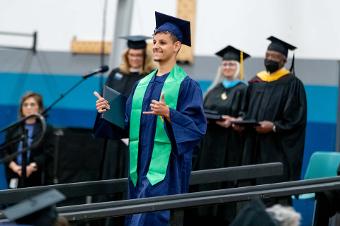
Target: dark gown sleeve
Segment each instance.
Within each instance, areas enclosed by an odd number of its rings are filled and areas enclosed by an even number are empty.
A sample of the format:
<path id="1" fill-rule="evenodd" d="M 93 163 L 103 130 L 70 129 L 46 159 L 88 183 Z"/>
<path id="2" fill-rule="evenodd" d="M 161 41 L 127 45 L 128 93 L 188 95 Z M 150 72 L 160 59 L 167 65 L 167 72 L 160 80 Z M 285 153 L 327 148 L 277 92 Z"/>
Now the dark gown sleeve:
<path id="1" fill-rule="evenodd" d="M 248 86 L 247 87 L 245 93 L 243 96 L 241 103 L 241 105 L 240 109 L 239 114 L 238 116 L 243 119 L 246 119 L 246 117 L 248 109 L 248 105 L 250 97 L 251 90 L 252 88 L 251 84 Z"/>
<path id="2" fill-rule="evenodd" d="M 18 133 L 16 129 L 10 128 L 5 135 L 5 140 L 4 144 L 8 143 L 14 140 L 19 138 L 20 137 L 20 133 Z M 14 144 L 7 146 L 4 150 L 3 156 L 7 158 L 7 157 L 15 152 L 15 145 Z M 7 167 L 8 165 L 12 160 L 8 161 L 6 163 Z"/>
<path id="3" fill-rule="evenodd" d="M 237 117 L 239 117 L 244 118 L 245 116 L 243 112 L 244 112 L 245 106 L 248 96 L 248 86 L 243 87 L 245 88 L 240 89 L 238 95 L 236 103 L 237 105 L 236 109 L 238 110 L 237 114 L 234 115 Z"/>
<path id="4" fill-rule="evenodd" d="M 291 86 L 289 93 L 288 99 L 284 107 L 282 118 L 274 123 L 276 127 L 276 133 L 284 132 L 288 132 L 302 126 L 304 127 L 306 123 L 307 108 L 307 104 L 305 91 L 303 85 L 300 81 L 296 79 Z"/>
<path id="5" fill-rule="evenodd" d="M 170 109 L 170 113 L 171 127 L 173 134 L 177 147 L 178 154 L 181 154 L 187 151 L 190 151 L 204 135 L 206 131 L 207 124 L 203 109 L 203 103 L 202 92 L 197 83 L 191 79 L 187 78 L 182 82 L 179 93 L 179 98 L 176 111 L 175 109 Z"/>
<path id="6" fill-rule="evenodd" d="M 93 128 L 93 133 L 96 138 L 100 138 L 116 140 L 129 137 L 128 136 L 128 134 L 127 129 L 123 129 L 117 126 L 116 126 L 102 118 L 102 114 L 98 113 L 97 114 L 96 119 Z"/>
<path id="7" fill-rule="evenodd" d="M 120 69 L 116 68 L 112 70 L 109 75 L 105 83 L 105 85 L 109 86 L 109 87 L 113 88 L 115 74 L 120 71 L 118 70 Z"/>
<path id="8" fill-rule="evenodd" d="M 303 85 L 300 80 L 296 79 L 293 81 L 289 90 L 287 102 L 284 106 L 282 117 L 280 117 L 278 121 L 274 121 L 276 128 L 276 134 L 280 137 L 280 141 L 282 146 L 289 165 L 288 164 L 290 175 L 289 180 L 296 180 L 300 178 L 300 175 L 303 157 L 305 138 L 305 132 L 307 113 L 307 109 L 306 96 L 305 91 Z"/>
<path id="9" fill-rule="evenodd" d="M 208 105 L 208 100 L 209 100 L 211 95 L 215 88 L 209 91 L 208 92 L 205 96 L 203 100 L 203 107 L 206 108 L 207 103 Z"/>
<path id="10" fill-rule="evenodd" d="M 102 114 L 98 113 L 97 114 L 93 129 L 94 136 L 97 138 L 102 138 L 116 140 L 129 137 L 129 121 L 131 109 L 132 99 L 134 92 L 135 89 L 138 83 L 138 81 L 137 81 L 134 86 L 130 95 L 128 99 L 127 99 L 125 111 L 125 128 L 123 129 L 109 122 L 102 118 Z"/>

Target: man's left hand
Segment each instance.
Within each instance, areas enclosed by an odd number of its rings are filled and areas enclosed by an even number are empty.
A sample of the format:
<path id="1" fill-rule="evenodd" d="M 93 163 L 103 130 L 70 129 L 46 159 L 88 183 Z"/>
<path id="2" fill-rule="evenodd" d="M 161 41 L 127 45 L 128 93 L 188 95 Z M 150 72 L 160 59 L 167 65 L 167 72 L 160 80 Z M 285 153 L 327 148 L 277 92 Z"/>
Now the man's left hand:
<path id="1" fill-rule="evenodd" d="M 256 127 L 255 127 L 257 132 L 263 134 L 271 132 L 273 132 L 273 128 L 274 126 L 273 122 L 267 121 L 262 121 L 258 123 L 260 124 L 260 125 Z"/>
<path id="2" fill-rule="evenodd" d="M 165 117 L 169 122 L 170 120 L 170 110 L 168 106 L 166 105 L 165 101 L 164 94 L 162 94 L 161 97 L 160 101 L 154 100 L 153 99 L 150 105 L 150 107 L 151 111 L 147 111 L 142 113 L 144 114 L 148 114 L 157 115 Z"/>

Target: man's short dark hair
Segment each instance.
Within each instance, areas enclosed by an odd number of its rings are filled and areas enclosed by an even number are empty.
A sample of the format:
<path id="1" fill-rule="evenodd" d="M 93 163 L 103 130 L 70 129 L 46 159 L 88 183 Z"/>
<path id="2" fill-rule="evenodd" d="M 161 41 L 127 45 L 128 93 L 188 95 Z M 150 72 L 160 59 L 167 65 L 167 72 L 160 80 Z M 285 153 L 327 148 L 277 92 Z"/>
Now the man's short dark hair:
<path id="1" fill-rule="evenodd" d="M 174 43 L 180 40 L 178 40 L 178 38 L 172 33 L 167 31 L 165 32 L 157 32 L 152 35 L 154 36 L 159 33 L 168 34 L 169 34 L 171 39 Z"/>

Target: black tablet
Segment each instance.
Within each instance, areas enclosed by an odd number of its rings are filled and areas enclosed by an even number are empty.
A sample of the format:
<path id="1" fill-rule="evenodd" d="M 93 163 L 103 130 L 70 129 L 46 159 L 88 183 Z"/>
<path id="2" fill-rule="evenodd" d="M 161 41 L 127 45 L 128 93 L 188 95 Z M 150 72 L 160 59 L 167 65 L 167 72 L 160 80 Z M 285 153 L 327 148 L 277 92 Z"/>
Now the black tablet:
<path id="1" fill-rule="evenodd" d="M 220 114 L 216 111 L 209 110 L 205 109 L 204 112 L 207 119 L 208 120 L 214 121 L 223 120 L 223 115 Z"/>
<path id="2" fill-rule="evenodd" d="M 110 105 L 110 109 L 103 113 L 103 118 L 108 121 L 119 127 L 124 128 L 125 124 L 125 106 L 127 99 L 126 97 L 121 94 L 117 91 L 107 86 L 104 86 L 103 94 L 104 98 L 108 101 Z"/>
<path id="3" fill-rule="evenodd" d="M 239 121 L 236 120 L 232 121 L 232 123 L 233 124 L 246 127 L 253 127 L 260 126 L 260 125 L 257 121 L 253 120 L 243 120 Z"/>

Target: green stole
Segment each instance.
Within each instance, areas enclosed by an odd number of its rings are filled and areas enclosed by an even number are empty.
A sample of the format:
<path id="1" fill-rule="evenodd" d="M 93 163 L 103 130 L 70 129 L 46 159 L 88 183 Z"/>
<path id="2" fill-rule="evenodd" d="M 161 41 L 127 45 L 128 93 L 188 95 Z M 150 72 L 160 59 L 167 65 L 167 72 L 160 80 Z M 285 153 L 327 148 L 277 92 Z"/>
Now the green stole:
<path id="1" fill-rule="evenodd" d="M 140 81 L 135 90 L 132 101 L 132 106 L 130 120 L 129 140 L 130 160 L 130 177 L 135 187 L 136 186 L 138 177 L 137 171 L 138 155 L 140 127 L 140 122 L 142 111 L 142 106 L 145 93 L 150 81 L 156 74 L 157 70 L 155 70 L 141 80 Z M 171 142 L 165 130 L 164 121 L 162 117 L 157 117 L 156 122 L 156 128 L 153 151 L 147 175 L 149 182 L 153 185 L 165 179 L 165 177 L 171 151 Z M 165 101 L 169 108 L 176 109 L 180 85 L 184 78 L 187 76 L 184 70 L 180 66 L 175 65 L 166 79 L 161 93 L 164 94 Z"/>

